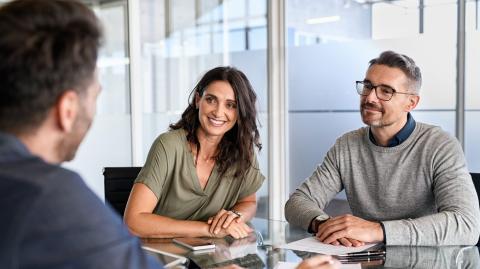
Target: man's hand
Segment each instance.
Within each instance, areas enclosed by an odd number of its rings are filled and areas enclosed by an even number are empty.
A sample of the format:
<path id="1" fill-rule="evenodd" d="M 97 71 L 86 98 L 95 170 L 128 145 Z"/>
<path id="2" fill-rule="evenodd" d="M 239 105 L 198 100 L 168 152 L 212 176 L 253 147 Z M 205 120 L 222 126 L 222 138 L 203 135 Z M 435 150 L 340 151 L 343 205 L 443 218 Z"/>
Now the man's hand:
<path id="1" fill-rule="evenodd" d="M 351 247 L 355 247 L 364 246 L 365 244 L 364 242 L 349 238 L 341 238 L 336 240 L 329 244 L 331 244 L 337 246 L 344 245 L 342 246 Z"/>
<path id="2" fill-rule="evenodd" d="M 379 242 L 383 241 L 383 232 L 380 223 L 368 221 L 348 214 L 329 219 L 323 223 L 318 227 L 318 231 L 316 235 L 319 240 L 324 243 L 337 245 L 341 244 L 345 246 L 359 246 L 358 243 L 367 242 Z"/>

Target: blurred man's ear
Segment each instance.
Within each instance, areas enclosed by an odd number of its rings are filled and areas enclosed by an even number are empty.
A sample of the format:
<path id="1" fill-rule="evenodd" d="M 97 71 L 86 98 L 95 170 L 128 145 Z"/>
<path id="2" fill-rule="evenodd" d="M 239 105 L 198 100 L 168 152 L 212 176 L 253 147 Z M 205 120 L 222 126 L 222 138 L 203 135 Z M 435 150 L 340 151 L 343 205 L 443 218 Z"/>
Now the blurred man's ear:
<path id="1" fill-rule="evenodd" d="M 67 90 L 61 95 L 56 104 L 57 116 L 58 127 L 64 132 L 69 133 L 72 131 L 75 121 L 78 115 L 80 102 L 78 94 L 72 90 Z"/>
<path id="2" fill-rule="evenodd" d="M 408 102 L 406 109 L 407 112 L 411 112 L 418 104 L 420 99 L 420 96 L 416 95 L 410 95 L 409 94 L 408 99 L 409 97 Z"/>

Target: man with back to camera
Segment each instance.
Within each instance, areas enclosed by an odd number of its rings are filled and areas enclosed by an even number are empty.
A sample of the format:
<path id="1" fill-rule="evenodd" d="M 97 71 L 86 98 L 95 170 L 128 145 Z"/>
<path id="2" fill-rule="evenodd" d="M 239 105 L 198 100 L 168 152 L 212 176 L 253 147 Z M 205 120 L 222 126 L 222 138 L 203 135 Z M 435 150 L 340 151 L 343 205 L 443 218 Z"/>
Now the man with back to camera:
<path id="1" fill-rule="evenodd" d="M 92 11 L 79 2 L 71 0 L 19 0 L 0 6 L 0 209 L 0 269 L 17 268 L 79 268 L 83 269 L 94 268 L 163 268 L 155 261 L 142 252 L 138 239 L 130 235 L 119 217 L 102 203 L 77 174 L 59 166 L 64 161 L 71 160 L 90 126 L 95 113 L 96 100 L 100 90 L 96 69 L 97 54 L 102 34 L 99 23 Z M 338 268 L 338 262 L 329 256 L 317 256 L 301 263 L 298 268 L 316 268 L 321 269 Z"/>
<path id="2" fill-rule="evenodd" d="M 477 195 L 468 170 L 462 149 L 457 140 L 438 127 L 415 121 L 410 113 L 418 104 L 422 78 L 420 69 L 410 57 L 387 50 L 371 61 L 364 80 L 356 82 L 357 91 L 360 95 L 360 109 L 362 120 L 367 126 L 345 134 L 339 138 L 313 173 L 290 197 L 285 206 L 286 217 L 289 222 L 309 230 L 322 242 L 335 245 L 357 246 L 372 242 L 384 242 L 388 245 L 475 245 L 479 237 L 480 215 Z M 324 211 L 325 205 L 344 188 L 353 214 L 330 218 Z"/>
<path id="3" fill-rule="evenodd" d="M 121 219 L 94 194 L 77 174 L 59 166 L 64 161 L 71 160 L 90 126 L 95 113 L 96 100 L 100 90 L 96 69 L 97 54 L 102 34 L 99 23 L 93 12 L 85 6 L 75 1 L 63 0 L 25 0 L 11 2 L 0 7 L 0 207 L 0 268 L 163 268 L 152 258 L 143 253 L 138 239 L 129 234 Z"/>

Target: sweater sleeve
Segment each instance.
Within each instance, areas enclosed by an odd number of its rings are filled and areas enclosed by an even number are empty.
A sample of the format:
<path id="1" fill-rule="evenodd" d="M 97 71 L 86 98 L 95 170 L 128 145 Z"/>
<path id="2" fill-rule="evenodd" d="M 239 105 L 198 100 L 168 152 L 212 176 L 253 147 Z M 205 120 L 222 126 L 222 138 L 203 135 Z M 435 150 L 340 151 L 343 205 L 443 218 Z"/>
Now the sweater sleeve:
<path id="1" fill-rule="evenodd" d="M 387 245 L 475 245 L 479 237 L 480 214 L 479 209 L 478 198 L 471 178 L 467 168 L 463 152 L 458 142 L 453 138 L 450 137 L 442 142 L 433 153 L 431 165 L 433 182 L 433 192 L 438 213 L 413 219 L 407 219 L 387 221 L 383 221 L 385 229 Z"/>
<path id="2" fill-rule="evenodd" d="M 330 149 L 321 165 L 318 165 L 313 174 L 302 183 L 291 195 L 285 206 L 285 215 L 288 222 L 296 226 L 299 226 L 306 230 L 307 230 L 313 218 L 317 216 L 329 217 L 324 211 L 324 209 L 335 195 L 343 189 L 339 171 L 337 158 L 338 154 L 338 139 L 337 143 Z"/>

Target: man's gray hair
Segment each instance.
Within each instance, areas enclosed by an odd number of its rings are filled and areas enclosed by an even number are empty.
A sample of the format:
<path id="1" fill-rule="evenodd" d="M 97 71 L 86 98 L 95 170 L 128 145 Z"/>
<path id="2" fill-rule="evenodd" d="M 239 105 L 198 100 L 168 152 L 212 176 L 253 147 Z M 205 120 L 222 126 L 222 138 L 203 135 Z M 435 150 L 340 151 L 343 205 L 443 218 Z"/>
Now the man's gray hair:
<path id="1" fill-rule="evenodd" d="M 420 69 L 416 64 L 413 59 L 405 55 L 401 54 L 391 51 L 383 51 L 379 57 L 372 59 L 369 63 L 369 67 L 376 64 L 381 65 L 385 65 L 389 67 L 401 69 L 408 79 L 412 90 L 417 94 L 419 93 L 421 87 L 422 81 L 422 77 Z"/>

